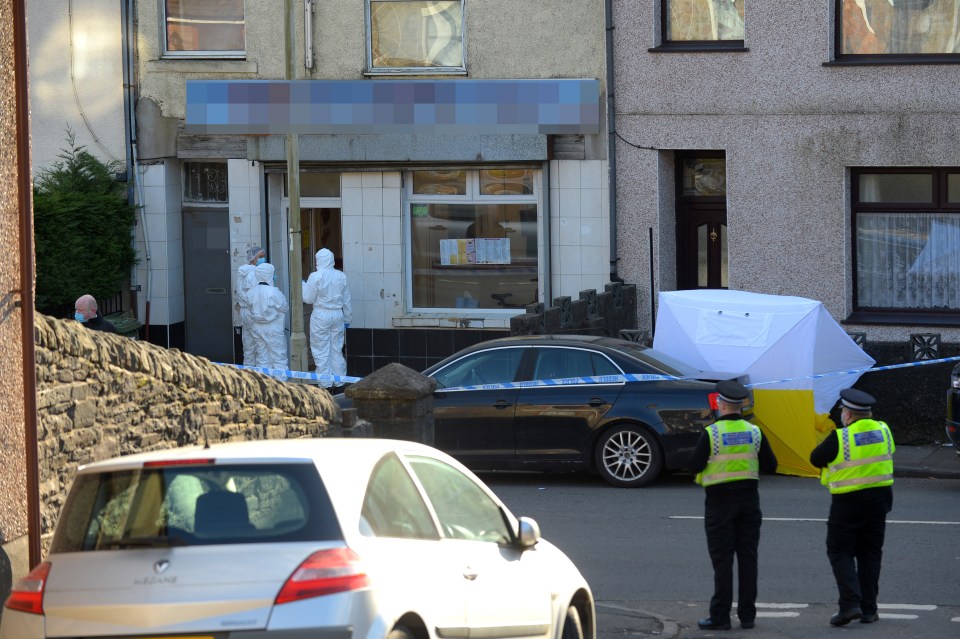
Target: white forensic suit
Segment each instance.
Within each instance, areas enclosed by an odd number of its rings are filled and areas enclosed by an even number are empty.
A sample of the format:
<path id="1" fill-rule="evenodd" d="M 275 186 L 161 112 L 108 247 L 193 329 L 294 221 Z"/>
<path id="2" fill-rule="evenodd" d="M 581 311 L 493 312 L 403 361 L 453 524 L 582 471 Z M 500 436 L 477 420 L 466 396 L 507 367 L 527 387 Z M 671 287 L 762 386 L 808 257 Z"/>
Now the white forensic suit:
<path id="1" fill-rule="evenodd" d="M 346 375 L 346 364 L 343 354 L 345 324 L 349 324 L 352 318 L 351 299 L 345 275 L 334 268 L 334 254 L 327 249 L 321 249 L 316 254 L 316 271 L 310 274 L 302 289 L 303 302 L 313 306 L 310 322 L 310 342 L 317 374 Z M 342 382 L 321 381 L 320 386 L 342 385 Z"/>
<path id="2" fill-rule="evenodd" d="M 268 263 L 255 266 L 255 275 L 258 283 L 247 293 L 250 309 L 250 315 L 258 366 L 272 368 L 289 369 L 287 340 L 285 332 L 285 315 L 288 310 L 288 304 L 281 290 L 273 285 L 275 271 L 274 266 Z"/>

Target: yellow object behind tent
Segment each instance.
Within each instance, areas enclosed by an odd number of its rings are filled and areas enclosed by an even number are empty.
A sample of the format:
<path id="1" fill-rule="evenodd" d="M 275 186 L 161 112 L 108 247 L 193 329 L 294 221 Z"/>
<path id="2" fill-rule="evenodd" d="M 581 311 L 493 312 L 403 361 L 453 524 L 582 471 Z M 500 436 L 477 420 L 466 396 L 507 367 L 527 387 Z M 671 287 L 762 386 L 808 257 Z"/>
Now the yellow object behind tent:
<path id="1" fill-rule="evenodd" d="M 814 407 L 814 396 L 812 390 L 767 390 L 753 389 L 754 413 L 778 460 L 778 473 L 808 477 L 819 477 L 821 471 L 809 463 L 810 452 L 820 443 L 827 434 L 837 427 L 827 414 L 816 414 Z"/>

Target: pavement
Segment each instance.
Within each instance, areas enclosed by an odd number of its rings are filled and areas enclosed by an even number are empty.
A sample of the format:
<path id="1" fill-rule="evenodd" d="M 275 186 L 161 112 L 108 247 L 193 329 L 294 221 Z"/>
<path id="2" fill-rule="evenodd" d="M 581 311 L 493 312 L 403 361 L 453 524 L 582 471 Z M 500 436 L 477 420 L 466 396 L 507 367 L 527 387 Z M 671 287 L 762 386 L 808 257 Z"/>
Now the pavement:
<path id="1" fill-rule="evenodd" d="M 597 639 L 624 639 L 625 635 L 635 637 L 657 637 L 661 639 L 674 639 L 680 636 L 680 627 L 675 621 L 652 612 L 641 609 L 633 602 L 601 601 L 596 604 L 598 618 Z M 898 446 L 894 456 L 894 477 L 923 478 L 953 480 L 960 480 L 960 457 L 957 453 L 957 449 L 949 445 L 927 445 L 923 446 Z"/>

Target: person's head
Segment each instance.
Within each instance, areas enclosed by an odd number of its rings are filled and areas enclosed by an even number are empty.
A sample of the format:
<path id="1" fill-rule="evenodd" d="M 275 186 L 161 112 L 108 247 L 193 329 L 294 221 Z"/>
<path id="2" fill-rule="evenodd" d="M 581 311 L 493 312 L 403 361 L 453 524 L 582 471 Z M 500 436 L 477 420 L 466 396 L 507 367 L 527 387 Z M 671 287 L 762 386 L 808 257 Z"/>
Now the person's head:
<path id="1" fill-rule="evenodd" d="M 875 398 L 871 395 L 858 389 L 852 388 L 848 388 L 841 391 L 840 412 L 841 423 L 845 427 L 861 419 L 870 418 L 872 414 L 873 407 L 876 402 Z"/>
<path id="2" fill-rule="evenodd" d="M 86 294 L 76 300 L 75 305 L 75 313 L 74 318 L 78 321 L 82 323 L 97 315 L 97 311 L 98 309 L 96 300 L 92 295 Z"/>
<path id="3" fill-rule="evenodd" d="M 329 250 L 325 248 L 321 248 L 315 255 L 316 261 L 316 266 L 317 270 L 332 268 L 334 267 L 334 254 Z"/>
<path id="4" fill-rule="evenodd" d="M 717 401 L 719 411 L 721 415 L 741 412 L 744 405 L 747 401 L 749 396 L 748 390 L 741 384 L 733 380 L 724 380 L 716 384 L 716 390 L 718 394 Z"/>
<path id="5" fill-rule="evenodd" d="M 253 265 L 262 264 L 265 260 L 265 252 L 260 246 L 254 246 L 247 250 L 246 256 L 249 264 Z"/>
<path id="6" fill-rule="evenodd" d="M 257 265 L 254 271 L 257 281 L 262 283 L 273 284 L 274 282 L 275 268 L 272 264 L 266 263 L 262 263 Z"/>

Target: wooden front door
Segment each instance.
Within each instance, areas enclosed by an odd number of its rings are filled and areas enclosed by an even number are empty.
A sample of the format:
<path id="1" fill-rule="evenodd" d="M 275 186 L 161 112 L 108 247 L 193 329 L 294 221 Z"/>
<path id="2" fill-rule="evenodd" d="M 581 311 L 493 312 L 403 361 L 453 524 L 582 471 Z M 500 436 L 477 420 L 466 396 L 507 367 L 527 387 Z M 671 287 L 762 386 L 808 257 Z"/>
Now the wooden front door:
<path id="1" fill-rule="evenodd" d="M 723 155 L 700 153 L 692 155 L 682 155 L 678 158 L 677 177 L 678 184 L 677 195 L 677 269 L 679 289 L 716 289 L 728 287 L 728 241 L 726 211 L 725 163 Z"/>

